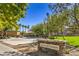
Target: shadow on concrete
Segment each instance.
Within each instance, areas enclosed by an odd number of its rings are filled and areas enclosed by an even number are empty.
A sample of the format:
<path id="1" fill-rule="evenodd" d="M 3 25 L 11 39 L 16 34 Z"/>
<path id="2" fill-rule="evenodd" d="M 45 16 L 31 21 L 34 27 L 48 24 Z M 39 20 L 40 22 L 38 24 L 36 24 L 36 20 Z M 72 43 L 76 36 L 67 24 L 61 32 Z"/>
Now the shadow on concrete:
<path id="1" fill-rule="evenodd" d="M 42 48 L 41 50 L 29 53 L 28 54 L 32 56 L 61 56 L 58 52 L 58 51 L 52 49 L 46 48 Z"/>

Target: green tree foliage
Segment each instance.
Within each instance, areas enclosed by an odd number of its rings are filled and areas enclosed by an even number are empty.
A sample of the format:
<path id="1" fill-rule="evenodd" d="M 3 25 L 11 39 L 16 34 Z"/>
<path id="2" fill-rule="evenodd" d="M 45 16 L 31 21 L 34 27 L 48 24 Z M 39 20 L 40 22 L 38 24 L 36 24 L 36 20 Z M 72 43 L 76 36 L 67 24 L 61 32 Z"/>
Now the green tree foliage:
<path id="1" fill-rule="evenodd" d="M 72 30 L 74 30 L 74 32 L 78 31 L 79 27 L 79 4 L 77 3 L 71 4 L 73 3 L 65 3 L 67 4 L 61 3 L 58 3 L 54 4 L 49 4 L 50 9 L 53 13 L 51 14 L 57 14 L 55 15 L 62 14 L 62 15 L 59 16 L 59 22 L 61 22 L 58 26 L 60 25 L 59 30 L 61 27 L 61 31 L 63 35 L 64 30 L 63 30 L 65 26 L 72 27 Z M 65 12 L 63 15 L 62 13 L 64 10 Z M 65 23 L 68 25 L 63 25 Z M 69 21 L 72 20 L 74 22 Z M 67 20 L 67 21 L 66 22 L 66 20 Z M 72 25 L 71 26 L 71 24 L 72 24 Z M 70 27 L 70 29 L 71 29 L 71 28 Z"/>
<path id="2" fill-rule="evenodd" d="M 22 4 L 18 3 L 13 3 L 9 4 L 7 3 L 3 3 L 5 4 L 0 4 L 0 31 L 2 31 L 6 29 L 10 29 L 15 28 L 17 31 L 19 27 L 18 28 L 17 20 L 18 22 L 21 17 L 24 17 L 26 9 L 27 4 L 21 3 Z"/>
<path id="3" fill-rule="evenodd" d="M 67 4 L 61 3 L 57 3 L 55 4 L 49 4 L 49 8 L 50 8 L 52 14 L 48 14 L 47 12 L 46 16 L 47 15 L 46 23 L 45 24 L 41 24 L 41 26 L 38 25 L 38 24 L 34 26 L 33 27 L 33 31 L 38 34 L 38 33 L 42 33 L 44 35 L 43 33 L 47 33 L 48 36 L 57 35 L 59 35 L 60 32 L 62 36 L 63 34 L 63 39 L 64 37 L 64 33 L 66 29 L 66 26 L 68 27 L 67 30 L 70 30 L 70 32 L 77 33 L 79 32 L 79 4 L 77 3 L 71 4 L 73 3 L 65 3 Z M 42 32 L 42 30 L 43 30 L 43 31 Z"/>
<path id="4" fill-rule="evenodd" d="M 68 22 L 68 18 L 67 14 L 68 12 L 67 11 L 63 11 L 63 12 L 57 15 L 58 14 L 56 14 L 49 16 L 48 21 L 48 26 L 49 36 L 55 35 L 55 36 L 59 34 L 57 33 L 61 32 L 63 35 L 63 32 L 66 25 L 67 27 Z"/>
<path id="5" fill-rule="evenodd" d="M 34 26 L 32 26 L 32 31 L 37 35 L 42 35 L 43 33 L 43 25 L 42 24 L 38 24 Z"/>

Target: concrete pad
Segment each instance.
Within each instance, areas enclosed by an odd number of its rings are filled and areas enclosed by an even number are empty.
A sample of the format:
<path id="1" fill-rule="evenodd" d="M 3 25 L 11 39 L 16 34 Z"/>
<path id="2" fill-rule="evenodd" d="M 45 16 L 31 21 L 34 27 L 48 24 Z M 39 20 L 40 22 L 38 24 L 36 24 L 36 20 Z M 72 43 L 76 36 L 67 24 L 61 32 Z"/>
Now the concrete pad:
<path id="1" fill-rule="evenodd" d="M 2 42 L 12 45 L 24 44 L 32 43 L 34 42 L 28 41 L 6 41 L 8 40 Z"/>
<path id="2" fill-rule="evenodd" d="M 13 52 L 11 51 L 19 52 L 17 50 L 12 48 L 0 43 L 0 54 L 1 54 L 5 52 Z"/>
<path id="3" fill-rule="evenodd" d="M 9 38 L 11 39 L 3 40 L 2 39 L 3 42 L 8 44 L 13 45 L 26 44 L 36 42 L 38 41 L 35 39 L 31 39 L 19 38 Z"/>

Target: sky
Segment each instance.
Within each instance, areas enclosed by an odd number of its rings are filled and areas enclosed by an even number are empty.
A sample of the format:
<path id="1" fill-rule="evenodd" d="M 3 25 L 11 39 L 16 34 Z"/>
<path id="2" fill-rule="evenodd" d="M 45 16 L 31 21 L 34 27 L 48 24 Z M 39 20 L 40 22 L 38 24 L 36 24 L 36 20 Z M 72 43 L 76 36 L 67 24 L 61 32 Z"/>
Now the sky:
<path id="1" fill-rule="evenodd" d="M 30 25 L 30 27 L 36 24 L 43 22 L 43 21 L 46 17 L 46 13 L 49 12 L 50 14 L 50 9 L 48 8 L 48 4 L 46 3 L 31 3 L 30 2 L 29 7 L 26 11 L 26 14 L 24 18 L 21 18 L 19 23 L 21 23 L 23 25 Z"/>

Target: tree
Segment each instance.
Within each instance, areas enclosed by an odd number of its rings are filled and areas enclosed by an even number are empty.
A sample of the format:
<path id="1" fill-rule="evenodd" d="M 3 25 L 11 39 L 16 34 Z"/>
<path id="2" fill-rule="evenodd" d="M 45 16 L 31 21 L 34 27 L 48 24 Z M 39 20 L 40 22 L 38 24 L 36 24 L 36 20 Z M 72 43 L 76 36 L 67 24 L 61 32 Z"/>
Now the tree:
<path id="1" fill-rule="evenodd" d="M 69 24 L 67 26 L 71 28 L 72 27 L 72 30 L 74 30 L 74 33 L 77 33 L 79 28 L 79 4 L 77 3 L 72 4 L 72 3 L 65 3 L 65 4 L 64 3 L 49 4 L 49 7 L 52 12 L 52 14 L 59 14 L 62 13 L 64 10 L 68 10 L 69 12 L 68 12 L 68 15 L 67 15 L 69 19 L 68 19 L 69 20 Z M 73 32 L 73 31 L 72 31 Z M 76 31 L 77 31 L 77 32 Z"/>
<path id="2" fill-rule="evenodd" d="M 55 15 L 51 15 L 50 17 L 49 15 L 48 22 L 48 28 L 49 36 L 53 36 L 51 35 L 56 32 L 57 29 L 58 31 L 56 24 L 57 26 L 56 19 L 57 21 L 57 16 Z"/>
<path id="3" fill-rule="evenodd" d="M 57 3 L 55 4 L 49 4 L 49 7 L 52 13 L 53 17 L 52 16 L 50 20 L 48 20 L 49 24 L 51 23 L 50 27 L 51 29 L 50 33 L 51 31 L 55 33 L 55 35 L 58 35 L 59 32 L 61 32 L 63 36 L 64 39 L 64 32 L 65 26 L 69 26 L 67 25 L 69 21 L 68 17 L 69 19 L 69 9 L 68 9 L 70 5 L 71 7 L 71 4 L 69 3 L 63 4 L 65 3 Z"/>
<path id="4" fill-rule="evenodd" d="M 11 27 L 12 28 L 16 28 L 14 29 L 18 30 L 19 26 L 18 27 L 17 20 L 18 22 L 21 17 L 24 17 L 27 5 L 28 4 L 22 3 L 23 4 L 17 3 L 10 3 L 12 4 L 5 3 L 7 4 L 3 3 L 5 4 L 0 4 L 0 30 L 3 31 L 4 31 L 6 27 L 9 28 L 7 26 Z M 5 27 L 5 25 L 6 25 L 6 26 Z"/>
<path id="5" fill-rule="evenodd" d="M 64 27 L 67 26 L 68 22 L 68 18 L 67 13 L 69 12 L 66 11 L 61 12 L 63 13 L 57 14 L 53 14 L 48 17 L 48 31 L 50 35 L 48 36 L 57 35 L 59 35 L 57 34 L 61 31 L 63 35 L 63 33 Z"/>
<path id="6" fill-rule="evenodd" d="M 22 24 L 19 24 L 19 28 L 21 32 L 22 30 L 21 27 L 22 29 Z"/>
<path id="7" fill-rule="evenodd" d="M 25 25 L 24 28 L 25 26 L 25 31 L 26 33 L 26 29 L 29 28 L 29 27 Z"/>
<path id="8" fill-rule="evenodd" d="M 42 36 L 43 34 L 43 24 L 41 23 L 42 24 L 38 24 L 31 27 L 33 28 L 31 28 L 34 34 L 37 35 Z"/>

